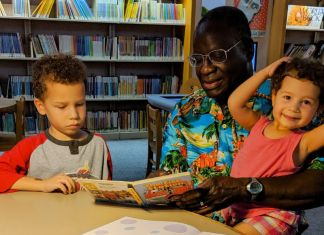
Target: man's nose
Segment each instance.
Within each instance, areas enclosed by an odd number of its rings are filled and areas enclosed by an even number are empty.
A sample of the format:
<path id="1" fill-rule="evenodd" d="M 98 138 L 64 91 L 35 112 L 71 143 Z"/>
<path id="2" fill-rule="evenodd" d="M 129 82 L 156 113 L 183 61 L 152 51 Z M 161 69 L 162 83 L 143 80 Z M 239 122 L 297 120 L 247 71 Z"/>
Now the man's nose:
<path id="1" fill-rule="evenodd" d="M 201 74 L 207 75 L 208 74 L 209 74 L 215 70 L 216 68 L 210 60 L 208 56 L 206 56 L 205 58 L 204 56 L 204 61 L 202 66 L 201 69 Z"/>

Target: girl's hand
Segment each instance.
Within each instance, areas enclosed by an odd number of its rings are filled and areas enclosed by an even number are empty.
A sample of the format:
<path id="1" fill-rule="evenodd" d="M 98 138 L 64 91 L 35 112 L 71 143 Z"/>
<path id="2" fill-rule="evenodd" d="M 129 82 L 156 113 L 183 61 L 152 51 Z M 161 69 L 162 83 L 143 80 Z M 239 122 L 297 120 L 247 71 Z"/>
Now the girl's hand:
<path id="1" fill-rule="evenodd" d="M 287 63 L 291 62 L 292 58 L 290 57 L 284 57 L 280 59 L 271 64 L 265 68 L 266 71 L 268 75 L 268 77 L 272 77 L 275 71 L 278 67 L 280 65 L 284 62 L 289 62 Z"/>

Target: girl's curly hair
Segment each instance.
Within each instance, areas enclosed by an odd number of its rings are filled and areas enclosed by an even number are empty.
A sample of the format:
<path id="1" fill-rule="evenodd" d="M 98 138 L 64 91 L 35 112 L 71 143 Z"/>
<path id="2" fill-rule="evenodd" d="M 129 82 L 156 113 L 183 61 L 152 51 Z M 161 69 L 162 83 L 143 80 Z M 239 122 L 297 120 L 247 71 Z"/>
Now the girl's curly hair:
<path id="1" fill-rule="evenodd" d="M 45 55 L 33 65 L 32 88 L 36 98 L 44 101 L 45 96 L 44 95 L 47 90 L 46 82 L 52 82 L 56 83 L 69 85 L 70 84 L 76 84 L 82 82 L 87 86 L 86 67 L 82 61 L 76 58 L 71 54 L 61 54 L 56 55 Z"/>
<path id="2" fill-rule="evenodd" d="M 302 59 L 294 58 L 290 63 L 285 62 L 280 65 L 275 71 L 272 77 L 271 85 L 271 89 L 276 94 L 282 85 L 283 79 L 287 76 L 289 76 L 300 80 L 305 79 L 311 81 L 315 86 L 319 87 L 320 91 L 319 101 L 321 106 L 324 102 L 324 66 L 320 62 L 307 59 Z"/>

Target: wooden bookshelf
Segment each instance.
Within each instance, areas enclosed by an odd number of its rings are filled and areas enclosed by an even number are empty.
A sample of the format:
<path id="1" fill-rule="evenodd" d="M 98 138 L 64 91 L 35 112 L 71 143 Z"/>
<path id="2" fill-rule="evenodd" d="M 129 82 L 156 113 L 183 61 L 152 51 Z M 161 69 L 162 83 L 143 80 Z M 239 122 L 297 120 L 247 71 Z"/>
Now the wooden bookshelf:
<path id="1" fill-rule="evenodd" d="M 318 6 L 318 0 L 281 0 L 279 1 L 274 1 L 273 13 L 271 25 L 270 40 L 268 52 L 267 63 L 268 65 L 272 63 L 280 58 L 284 56 L 284 47 L 285 43 L 308 44 L 317 43 L 317 41 L 324 38 L 324 29 L 286 29 L 286 24 L 288 5 L 297 5 L 314 6 Z"/>
<path id="2" fill-rule="evenodd" d="M 8 33 L 19 33 L 22 39 L 26 56 L 25 58 L 5 57 L 0 57 L 0 82 L 3 93 L 6 91 L 7 79 L 9 75 L 31 75 L 32 64 L 39 58 L 31 58 L 29 45 L 30 41 L 29 34 L 44 34 L 53 35 L 58 48 L 58 35 L 97 36 L 131 36 L 135 35 L 139 37 L 175 37 L 180 38 L 183 42 L 183 59 L 164 60 L 160 59 L 156 60 L 135 60 L 94 58 L 92 59 L 82 59 L 87 67 L 87 76 L 96 75 L 105 76 L 138 75 L 154 75 L 152 74 L 176 75 L 181 78 L 183 83 L 187 80 L 192 77 L 192 70 L 186 58 L 188 57 L 191 52 L 192 36 L 194 28 L 195 12 L 196 0 L 162 0 L 163 3 L 173 3 L 182 4 L 185 11 L 185 22 L 132 22 L 112 21 L 90 20 L 79 20 L 61 19 L 55 18 L 54 5 L 49 18 L 22 17 L 18 17 L 7 14 L 9 16 L 0 17 L 1 32 Z M 145 110 L 147 102 L 147 98 L 107 98 L 102 99 L 87 99 L 87 106 L 91 110 L 104 110 L 111 111 L 137 109 Z M 100 133 L 107 139 L 123 139 L 146 138 L 147 132 L 132 132 Z M 30 12 L 42 1 L 39 0 L 30 0 Z M 6 9 L 10 9 L 11 0 L 0 0 Z M 26 99 L 28 105 L 34 99 Z M 87 0 L 90 6 L 93 0 Z"/>

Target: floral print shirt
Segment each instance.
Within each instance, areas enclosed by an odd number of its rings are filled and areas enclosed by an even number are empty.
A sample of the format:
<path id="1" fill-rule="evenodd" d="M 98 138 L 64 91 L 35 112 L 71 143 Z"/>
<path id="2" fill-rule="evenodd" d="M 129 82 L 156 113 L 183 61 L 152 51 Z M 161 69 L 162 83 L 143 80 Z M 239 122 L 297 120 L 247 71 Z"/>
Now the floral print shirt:
<path id="1" fill-rule="evenodd" d="M 220 175 L 229 176 L 231 171 L 232 165 L 238 152 L 242 147 L 245 139 L 250 133 L 246 130 L 235 121 L 226 107 L 224 113 L 215 99 L 207 97 L 205 92 L 202 89 L 181 99 L 175 106 L 169 116 L 164 130 L 162 154 L 160 168 L 177 172 L 183 172 L 187 171 L 191 172 L 195 187 L 209 177 Z M 267 80 L 250 99 L 247 105 L 251 107 L 256 111 L 271 118 L 272 114 L 272 107 L 270 93 L 270 80 Z M 318 158 L 308 167 L 314 169 L 319 169 L 324 170 L 324 158 Z M 222 221 L 222 217 L 215 213 L 211 213 L 210 217 L 214 219 Z"/>

